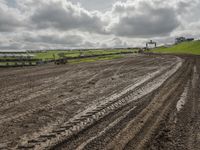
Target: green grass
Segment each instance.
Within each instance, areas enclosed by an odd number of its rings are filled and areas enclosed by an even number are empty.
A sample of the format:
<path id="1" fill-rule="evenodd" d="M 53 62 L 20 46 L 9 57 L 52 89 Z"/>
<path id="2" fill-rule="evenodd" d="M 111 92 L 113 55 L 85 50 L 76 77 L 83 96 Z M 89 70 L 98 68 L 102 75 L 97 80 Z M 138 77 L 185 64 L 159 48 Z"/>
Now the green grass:
<path id="1" fill-rule="evenodd" d="M 89 62 L 93 62 L 101 60 L 108 60 L 120 58 L 125 57 L 121 54 L 117 54 L 117 53 L 124 52 L 134 52 L 138 50 L 136 49 L 111 49 L 105 50 L 106 49 L 102 50 L 64 50 L 51 50 L 42 52 L 38 52 L 28 53 L 35 55 L 33 58 L 34 59 L 39 59 L 44 61 L 47 60 L 54 60 L 54 56 L 56 60 L 60 58 L 59 54 L 62 53 L 67 57 L 71 57 L 74 58 L 82 56 L 91 56 L 98 55 L 109 54 L 111 55 L 86 58 L 77 59 L 69 60 L 69 63 L 76 63 Z M 0 57 L 1 60 L 8 59 L 16 59 L 11 57 L 3 58 L 5 57 Z M 0 62 L 0 66 L 6 66 L 7 64 L 7 62 Z M 15 65 L 15 64 L 14 60 L 13 62 L 8 62 L 8 65 Z M 17 55 L 17 52 L 16 53 Z"/>
<path id="2" fill-rule="evenodd" d="M 119 55 L 112 55 L 108 56 L 104 56 L 98 57 L 86 58 L 78 59 L 70 60 L 69 63 L 74 64 L 81 63 L 92 62 L 106 60 L 110 60 L 115 59 L 122 58 L 125 56 Z"/>
<path id="3" fill-rule="evenodd" d="M 109 60 L 122 58 L 125 56 L 121 55 L 109 55 L 107 56 L 101 56 L 97 57 L 85 58 L 77 59 L 69 60 L 69 63 L 72 64 L 84 63 L 93 62 L 105 60 Z M 7 62 L 0 62 L 0 66 L 7 66 Z M 8 64 L 9 66 L 14 65 L 15 65 L 15 62 L 9 62 Z M 26 65 L 28 65 L 28 62 L 25 62 Z M 23 63 L 18 63 L 18 65 L 22 64 Z M 35 64 L 34 62 L 33 64 Z"/>
<path id="4" fill-rule="evenodd" d="M 156 53 L 165 53 L 180 54 L 189 54 L 200 55 L 200 41 L 194 41 L 190 42 L 184 42 L 173 46 L 168 48 L 162 47 L 157 48 L 153 50 L 152 51 Z"/>
<path id="5" fill-rule="evenodd" d="M 44 52 L 32 53 L 36 56 L 33 58 L 45 60 L 50 60 L 54 59 L 54 55 L 56 59 L 59 59 L 59 53 L 65 53 L 63 54 L 67 57 L 71 57 L 88 56 L 94 55 L 109 54 L 113 54 L 121 52 L 134 52 L 137 50 L 135 49 L 116 49 L 114 50 L 81 50 L 83 51 L 76 50 L 66 51 L 68 50 L 64 51 L 58 51 L 60 50 L 56 51 L 57 50 L 53 51 L 48 51 Z"/>
<path id="6" fill-rule="evenodd" d="M 16 64 L 12 62 L 6 63 L 8 62 L 0 62 L 0 66 L 6 66 L 7 64 L 9 65 L 13 65 Z"/>

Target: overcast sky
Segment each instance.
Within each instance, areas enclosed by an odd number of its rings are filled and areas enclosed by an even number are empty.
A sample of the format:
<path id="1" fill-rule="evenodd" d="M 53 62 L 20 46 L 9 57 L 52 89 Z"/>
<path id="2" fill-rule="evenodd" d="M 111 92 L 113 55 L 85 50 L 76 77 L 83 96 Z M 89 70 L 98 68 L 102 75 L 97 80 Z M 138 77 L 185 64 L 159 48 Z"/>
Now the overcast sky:
<path id="1" fill-rule="evenodd" d="M 38 49 L 69 48 L 79 48 L 124 47 L 144 46 L 144 43 L 151 39 L 158 41 L 159 44 L 173 42 L 174 38 L 178 36 L 183 36 L 199 38 L 200 36 L 200 0 L 128 0 L 0 0 L 0 50 Z"/>

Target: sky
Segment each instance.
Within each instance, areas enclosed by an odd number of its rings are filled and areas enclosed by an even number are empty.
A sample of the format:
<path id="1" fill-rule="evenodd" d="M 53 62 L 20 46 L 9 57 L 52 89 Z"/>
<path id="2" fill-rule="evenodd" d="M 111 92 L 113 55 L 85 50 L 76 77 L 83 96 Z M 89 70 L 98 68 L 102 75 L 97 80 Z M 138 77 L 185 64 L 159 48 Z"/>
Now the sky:
<path id="1" fill-rule="evenodd" d="M 172 43 L 176 37 L 181 36 L 200 38 L 200 0 L 170 0 L 166 1 L 162 0 L 0 0 L 0 50 L 37 50 L 46 49 L 97 48 L 112 48 L 145 46 L 145 43 L 152 39 L 158 42 L 158 44 L 165 44 Z"/>

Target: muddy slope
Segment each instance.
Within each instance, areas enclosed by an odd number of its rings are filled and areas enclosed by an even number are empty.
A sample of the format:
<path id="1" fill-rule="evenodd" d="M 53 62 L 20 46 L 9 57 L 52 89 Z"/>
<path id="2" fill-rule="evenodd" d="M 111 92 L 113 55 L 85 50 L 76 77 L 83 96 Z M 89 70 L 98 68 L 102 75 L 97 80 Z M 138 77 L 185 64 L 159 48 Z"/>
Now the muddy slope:
<path id="1" fill-rule="evenodd" d="M 4 69 L 0 69 L 0 131 L 0 149 L 73 149 L 133 149 L 198 149 L 200 136 L 199 121 L 199 98 L 199 90 L 200 58 L 196 57 L 182 57 L 162 55 L 152 55 L 150 56 L 140 55 L 138 56 L 131 56 L 121 59 L 109 61 L 102 61 L 94 63 L 87 63 L 72 65 L 57 66 L 51 65 L 39 67 L 24 68 Z"/>
<path id="2" fill-rule="evenodd" d="M 191 149 L 198 150 L 200 146 L 199 115 L 200 106 L 199 101 L 200 97 L 199 92 L 199 70 L 200 59 L 197 57 L 181 57 L 184 61 L 180 68 L 159 87 L 151 92 L 135 101 L 131 101 L 128 105 L 121 107 L 112 114 L 110 114 L 100 120 L 92 126 L 59 144 L 55 145 L 52 149 L 75 149 L 79 150 L 84 149 L 84 150 L 105 149 L 121 150 L 122 149 L 126 150 L 141 149 L 150 149 L 154 150 L 163 149 Z M 159 78 L 158 76 L 149 82 L 152 82 Z M 142 86 L 144 90 L 146 88 Z"/>

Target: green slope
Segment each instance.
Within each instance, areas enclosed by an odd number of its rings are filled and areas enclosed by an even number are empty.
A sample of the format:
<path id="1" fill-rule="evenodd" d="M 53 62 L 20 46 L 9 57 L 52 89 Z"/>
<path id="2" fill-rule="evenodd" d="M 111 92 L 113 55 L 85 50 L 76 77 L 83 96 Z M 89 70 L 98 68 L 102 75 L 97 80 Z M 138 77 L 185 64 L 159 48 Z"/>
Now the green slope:
<path id="1" fill-rule="evenodd" d="M 168 48 L 162 47 L 157 48 L 153 50 L 153 52 L 158 53 L 167 53 L 182 54 L 191 54 L 200 55 L 200 41 L 194 41 L 190 42 L 184 42 L 180 44 L 176 45 L 173 46 Z"/>

